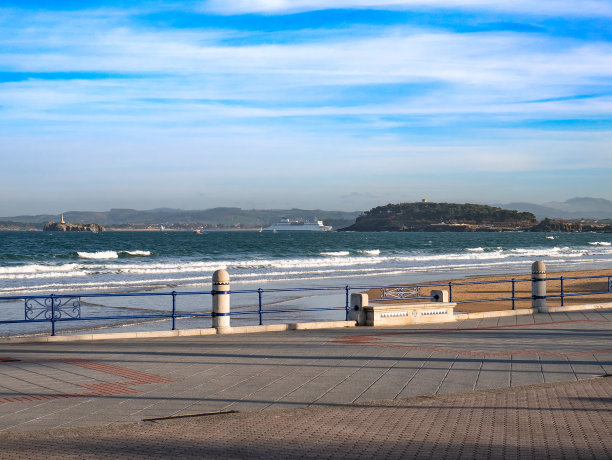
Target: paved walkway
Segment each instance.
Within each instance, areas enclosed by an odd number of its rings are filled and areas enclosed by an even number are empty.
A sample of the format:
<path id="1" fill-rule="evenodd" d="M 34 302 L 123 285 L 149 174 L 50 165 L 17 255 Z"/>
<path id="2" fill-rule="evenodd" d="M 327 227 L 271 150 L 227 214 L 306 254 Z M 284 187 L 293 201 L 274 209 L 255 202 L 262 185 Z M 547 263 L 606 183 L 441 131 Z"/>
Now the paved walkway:
<path id="1" fill-rule="evenodd" d="M 612 379 L 593 377 L 612 373 L 612 311 L 598 311 L 495 318 L 391 329 L 360 328 L 239 335 L 34 344 L 0 344 L 0 458 L 23 456 L 81 456 L 98 453 L 134 457 L 138 455 L 232 457 L 326 456 L 351 458 L 416 456 L 433 458 L 471 456 L 578 456 L 610 458 L 612 426 Z M 241 413 L 143 422 L 144 419 L 230 410 Z"/>

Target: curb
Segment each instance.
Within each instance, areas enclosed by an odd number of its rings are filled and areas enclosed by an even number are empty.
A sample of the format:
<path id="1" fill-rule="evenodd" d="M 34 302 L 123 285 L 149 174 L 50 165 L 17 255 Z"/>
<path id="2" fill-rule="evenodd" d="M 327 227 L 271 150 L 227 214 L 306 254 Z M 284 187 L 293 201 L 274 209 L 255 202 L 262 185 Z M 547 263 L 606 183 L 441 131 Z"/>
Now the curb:
<path id="1" fill-rule="evenodd" d="M 7 337 L 0 339 L 0 343 L 37 343 L 60 342 L 90 341 L 103 340 L 129 339 L 148 338 L 157 338 L 194 336 L 238 334 L 303 330 L 326 329 L 352 327 L 356 326 L 356 321 L 328 321 L 326 322 L 316 322 L 258 325 L 230 327 L 228 328 L 212 328 L 159 331 L 124 332 L 114 333 L 102 333 L 96 334 L 92 333 L 84 334 L 26 337 Z"/>

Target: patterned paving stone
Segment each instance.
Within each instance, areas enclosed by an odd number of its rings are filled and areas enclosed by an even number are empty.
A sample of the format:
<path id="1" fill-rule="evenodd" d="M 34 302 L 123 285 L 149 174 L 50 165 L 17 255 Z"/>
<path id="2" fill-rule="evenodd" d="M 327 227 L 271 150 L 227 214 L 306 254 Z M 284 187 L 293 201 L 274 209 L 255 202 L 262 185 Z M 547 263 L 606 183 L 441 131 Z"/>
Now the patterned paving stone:
<path id="1" fill-rule="evenodd" d="M 355 405 L 323 406 L 299 409 L 216 415 L 113 425 L 0 434 L 0 459 L 45 458 L 53 459 L 94 458 L 266 458 L 403 459 L 408 458 L 431 459 L 488 458 L 520 459 L 525 458 L 583 458 L 608 459 L 612 457 L 612 377 L 575 382 L 534 385 L 518 388 L 460 393 L 443 396 L 381 401 Z"/>

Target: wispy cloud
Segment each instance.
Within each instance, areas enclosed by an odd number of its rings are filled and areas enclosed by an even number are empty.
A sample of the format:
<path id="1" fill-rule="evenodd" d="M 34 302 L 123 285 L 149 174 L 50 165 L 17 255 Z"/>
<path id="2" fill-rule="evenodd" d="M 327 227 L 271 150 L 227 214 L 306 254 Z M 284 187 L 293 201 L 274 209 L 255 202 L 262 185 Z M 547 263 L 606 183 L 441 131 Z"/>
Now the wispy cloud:
<path id="1" fill-rule="evenodd" d="M 495 11 L 552 16 L 559 16 L 567 14 L 591 16 L 612 16 L 612 5 L 606 0 L 542 0 L 538 1 L 524 0 L 518 0 L 513 2 L 482 0 L 235 0 L 231 1 L 221 0 L 209 0 L 202 3 L 202 9 L 223 14 L 239 14 L 252 13 L 283 14 L 330 9 L 347 9 L 354 8 L 377 9 L 441 9 Z"/>
<path id="2" fill-rule="evenodd" d="M 156 31 L 109 27 L 90 40 L 57 30 L 55 34 L 71 37 L 63 44 L 56 40 L 54 51 L 26 47 L 14 52 L 5 52 L 2 58 L 5 72 L 37 73 L 26 81 L 5 83 L 0 89 L 0 102 L 5 107 L 32 109 L 82 103 L 107 103 L 106 110 L 116 114 L 129 106 L 147 108 L 139 112 L 147 119 L 151 106 L 171 104 L 189 112 L 212 112 L 232 117 L 286 117 L 323 115 L 442 114 L 465 113 L 491 115 L 554 114 L 558 116 L 569 113 L 598 116 L 610 109 L 607 97 L 572 100 L 572 96 L 593 90 L 596 94 L 612 80 L 612 45 L 605 43 L 586 43 L 510 33 L 455 34 L 414 31 L 407 33 L 395 29 L 385 30 L 381 36 L 330 41 L 325 43 L 246 46 L 226 46 L 212 33 Z M 378 85 L 398 84 L 397 93 L 388 95 L 388 103 L 374 105 L 351 99 L 351 87 L 364 84 L 373 95 L 378 91 Z M 65 72 L 64 79 L 45 80 L 45 72 Z M 108 78 L 88 78 L 84 73 L 110 73 Z M 420 90 L 425 82 L 433 85 L 423 93 L 415 94 L 410 85 Z M 27 42 L 16 33 L 12 39 L 21 43 Z M 26 35 L 37 35 L 36 27 L 32 27 Z M 112 78 L 117 73 L 128 78 Z M 82 30 L 76 25 L 69 30 Z"/>
<path id="3" fill-rule="evenodd" d="M 256 170 L 264 182 L 275 175 L 265 164 L 275 164 L 284 171 L 323 182 L 340 173 L 380 178 L 381 184 L 371 186 L 378 196 L 387 196 L 382 184 L 392 184 L 396 191 L 403 181 L 392 174 L 405 169 L 422 175 L 434 168 L 460 173 L 487 172 L 571 171 L 580 168 L 612 168 L 612 42 L 601 36 L 548 34 L 545 27 L 510 30 L 460 31 L 413 22 L 373 25 L 356 21 L 329 28 L 316 23 L 317 8 L 385 8 L 389 11 L 436 8 L 447 10 L 496 11 L 504 20 L 504 7 L 478 1 L 391 2 L 306 0 L 293 2 L 204 2 L 203 9 L 221 14 L 261 13 L 279 15 L 300 11 L 314 11 L 306 23 L 291 23 L 283 31 L 264 31 L 240 26 L 240 21 L 212 26 L 218 16 L 186 10 L 190 17 L 188 26 L 172 26 L 174 10 L 164 5 L 165 21 L 150 20 L 151 7 L 59 11 L 0 9 L 0 134 L 4 156 L 10 156 L 15 180 L 22 180 L 27 168 L 19 168 L 19 161 L 41 166 L 40 171 L 91 169 L 101 176 L 119 165 L 131 171 L 146 157 L 145 176 L 158 178 L 168 171 L 214 180 L 216 172 L 209 159 L 224 156 L 235 180 L 248 180 Z M 529 2 L 519 0 L 507 19 L 568 14 L 608 17 L 608 3 L 563 1 Z M 206 25 L 198 26 L 200 15 Z"/>

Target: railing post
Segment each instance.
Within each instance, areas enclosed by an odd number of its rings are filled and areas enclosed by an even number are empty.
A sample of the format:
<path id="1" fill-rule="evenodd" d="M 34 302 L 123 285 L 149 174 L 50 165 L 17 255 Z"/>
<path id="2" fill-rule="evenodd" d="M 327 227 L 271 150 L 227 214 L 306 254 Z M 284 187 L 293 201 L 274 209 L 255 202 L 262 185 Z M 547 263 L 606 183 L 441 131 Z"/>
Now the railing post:
<path id="1" fill-rule="evenodd" d="M 515 291 L 515 280 L 514 278 L 511 280 L 512 284 L 512 310 L 515 310 L 515 296 L 516 298 Z"/>
<path id="2" fill-rule="evenodd" d="M 561 306 L 564 306 L 564 278 L 562 275 L 560 278 L 560 294 Z"/>
<path id="3" fill-rule="evenodd" d="M 263 288 L 258 288 L 258 307 L 259 321 L 259 325 L 262 325 L 263 323 L 263 317 L 262 298 Z"/>
<path id="4" fill-rule="evenodd" d="M 230 329 L 230 278 L 228 273 L 225 269 L 221 269 L 214 272 L 212 278 L 212 327 L 215 327 L 219 333 L 223 332 Z"/>
<path id="5" fill-rule="evenodd" d="M 172 294 L 172 330 L 175 330 L 176 328 L 176 297 L 177 293 L 174 291 L 170 294 Z"/>
<path id="6" fill-rule="evenodd" d="M 453 295 L 452 286 L 452 282 L 450 282 L 448 283 L 449 287 L 449 302 L 453 303 Z"/>
<path id="7" fill-rule="evenodd" d="M 52 336 L 55 336 L 55 298 L 54 294 L 50 294 L 51 304 L 51 314 Z"/>
<path id="8" fill-rule="evenodd" d="M 536 308 L 541 312 L 547 312 L 546 301 L 546 267 L 544 263 L 540 261 L 537 261 L 532 264 L 532 308 Z"/>
<path id="9" fill-rule="evenodd" d="M 345 320 L 347 321 L 349 320 L 350 304 L 350 288 L 347 284 L 345 287 Z"/>
<path id="10" fill-rule="evenodd" d="M 612 292 L 612 276 L 608 276 L 608 292 Z"/>

